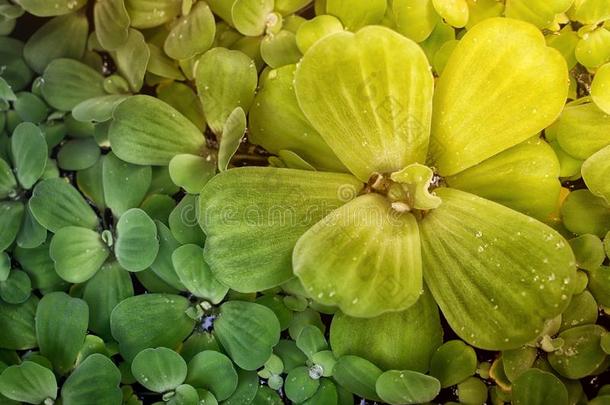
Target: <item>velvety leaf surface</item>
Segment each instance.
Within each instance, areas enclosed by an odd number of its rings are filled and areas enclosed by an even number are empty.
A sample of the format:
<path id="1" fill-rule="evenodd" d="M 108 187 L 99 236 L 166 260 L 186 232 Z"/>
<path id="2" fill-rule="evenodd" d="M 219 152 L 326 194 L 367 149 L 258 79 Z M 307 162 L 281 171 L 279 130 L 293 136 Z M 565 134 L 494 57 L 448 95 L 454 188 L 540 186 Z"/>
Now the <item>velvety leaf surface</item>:
<path id="1" fill-rule="evenodd" d="M 86 0 L 60 0 L 52 2 L 52 3 L 46 0 L 19 0 L 17 3 L 30 13 L 40 17 L 45 17 L 66 14 L 76 11 L 86 4 Z"/>
<path id="2" fill-rule="evenodd" d="M 196 3 L 190 13 L 186 16 L 181 17 L 175 24 L 164 43 L 164 49 L 167 55 L 176 60 L 188 59 L 196 55 L 201 54 L 209 49 L 213 42 L 216 29 L 214 18 L 209 6 L 204 2 Z"/>
<path id="3" fill-rule="evenodd" d="M 55 265 L 55 270 L 62 279 L 71 283 L 81 283 L 91 278 L 99 269 L 108 257 L 110 252 L 98 233 L 89 229 L 71 226 L 67 226 L 59 230 L 52 238 L 49 250 L 49 254 Z"/>
<path id="4" fill-rule="evenodd" d="M 97 39 L 104 49 L 112 51 L 118 48 L 126 42 L 128 38 L 130 21 L 130 17 L 125 6 L 125 0 L 107 0 L 95 2 L 93 15 Z"/>
<path id="5" fill-rule="evenodd" d="M 552 403 L 559 405 L 568 405 L 568 391 L 559 379 L 551 373 L 536 369 L 530 369 L 522 374 L 513 384 L 513 403 L 516 405 L 543 405 Z"/>
<path id="6" fill-rule="evenodd" d="M 587 104 L 568 105 L 563 111 L 559 119 L 555 125 L 557 139 L 562 149 L 570 155 L 578 159 L 585 160 L 595 153 L 610 144 L 610 116 L 601 111 L 594 103 L 585 103 Z"/>
<path id="7" fill-rule="evenodd" d="M 610 145 L 594 154 L 584 162 L 581 170 L 583 178 L 587 186 L 592 193 L 603 198 L 610 206 L 610 183 L 608 180 L 610 177 Z"/>
<path id="8" fill-rule="evenodd" d="M 122 397 L 122 393 L 119 387 L 121 379 L 121 374 L 119 370 L 109 358 L 99 353 L 95 353 L 86 358 L 66 380 L 61 390 L 61 395 L 62 403 L 66 405 L 78 405 L 86 403 L 93 405 L 114 405 L 120 403 Z"/>
<path id="9" fill-rule="evenodd" d="M 225 355 L 219 352 L 210 350 L 206 350 L 199 353 L 191 359 L 188 365 L 188 373 L 186 379 L 187 383 L 197 388 L 201 388 L 211 391 L 216 399 L 221 401 L 229 397 L 235 391 L 238 381 L 238 377 L 235 369 L 230 359 Z"/>
<path id="10" fill-rule="evenodd" d="M 132 208 L 124 213 L 119 219 L 117 226 L 117 238 L 115 248 L 115 255 L 120 265 L 128 271 L 136 272 L 144 270 L 150 266 L 154 261 L 157 255 L 159 248 L 159 242 L 157 238 L 157 230 L 154 222 L 143 210 L 136 208 Z"/>
<path id="11" fill-rule="evenodd" d="M 22 364 L 10 366 L 4 370 L 0 376 L 0 394 L 13 400 L 23 402 L 35 404 L 41 403 L 48 398 L 52 400 L 56 399 L 57 395 L 57 384 L 55 376 L 51 370 L 31 361 L 24 361 Z"/>
<path id="12" fill-rule="evenodd" d="M 47 161 L 47 145 L 43 133 L 37 125 L 25 122 L 18 125 L 13 132 L 11 139 L 12 153 L 17 179 L 23 188 L 30 189 L 43 174 Z"/>
<path id="13" fill-rule="evenodd" d="M 138 207 L 146 195 L 151 183 L 152 177 L 152 171 L 150 166 L 141 166 L 128 163 L 121 160 L 112 152 L 104 156 L 102 173 L 104 196 L 104 200 L 106 204 L 112 211 L 115 217 L 119 217 L 129 209 Z"/>
<path id="14" fill-rule="evenodd" d="M 383 373 L 376 381 L 376 391 L 382 400 L 391 404 L 421 404 L 432 400 L 440 393 L 440 384 L 438 380 L 433 377 L 413 371 L 409 370 L 400 371 L 396 370 L 391 370 Z"/>
<path id="15" fill-rule="evenodd" d="M 203 249 L 197 245 L 189 244 L 181 246 L 175 250 L 172 255 L 172 261 L 174 269 L 181 281 L 190 293 L 197 297 L 207 300 L 214 304 L 220 303 L 228 291 L 228 288 L 216 280 L 209 267 L 204 260 Z"/>
<path id="16" fill-rule="evenodd" d="M 142 351 L 134 358 L 131 367 L 132 374 L 138 382 L 148 389 L 154 392 L 163 393 L 173 390 L 183 383 L 187 375 L 187 365 L 183 358 L 173 350 L 162 347 L 157 348 L 149 348 Z"/>
<path id="17" fill-rule="evenodd" d="M 92 68 L 78 61 L 70 59 L 54 59 L 46 68 L 43 74 L 42 94 L 49 105 L 57 109 L 65 111 L 69 111 L 81 102 L 94 97 L 101 96 L 106 94 L 103 88 L 103 76 Z"/>

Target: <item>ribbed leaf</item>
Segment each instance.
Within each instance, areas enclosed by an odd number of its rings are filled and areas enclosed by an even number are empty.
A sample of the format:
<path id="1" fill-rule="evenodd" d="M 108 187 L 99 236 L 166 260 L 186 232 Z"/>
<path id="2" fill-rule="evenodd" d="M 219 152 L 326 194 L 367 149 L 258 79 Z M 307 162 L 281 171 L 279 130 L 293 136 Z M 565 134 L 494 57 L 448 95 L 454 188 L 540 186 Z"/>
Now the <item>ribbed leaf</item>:
<path id="1" fill-rule="evenodd" d="M 35 320 L 36 310 L 39 300 L 35 295 L 31 295 L 29 299 L 24 303 L 16 305 L 6 303 L 0 300 L 0 328 L 4 331 L 0 336 L 0 348 L 14 350 L 25 350 L 37 347 Z"/>
<path id="2" fill-rule="evenodd" d="M 152 171 L 150 166 L 140 166 L 124 162 L 111 152 L 104 157 L 102 173 L 104 195 L 104 199 L 107 207 L 111 209 L 114 216 L 118 218 L 128 210 L 139 206 L 146 195 L 151 184 L 152 176 Z"/>
<path id="3" fill-rule="evenodd" d="M 108 257 L 110 252 L 98 233 L 89 229 L 71 226 L 67 226 L 59 230 L 53 237 L 51 241 L 49 253 L 55 264 L 55 270 L 62 279 L 71 283 L 81 283 L 91 278 L 99 269 Z"/>
<path id="4" fill-rule="evenodd" d="M 604 199 L 610 206 L 610 181 L 607 180 L 610 178 L 610 145 L 593 155 L 584 162 L 581 170 L 583 178 L 587 186 L 592 193 Z"/>
<path id="5" fill-rule="evenodd" d="M 594 103 L 581 104 L 566 106 L 559 119 L 554 126 L 559 144 L 564 151 L 575 158 L 585 160 L 598 151 L 610 144 L 610 116 L 601 111 Z"/>
<path id="6" fill-rule="evenodd" d="M 514 383 L 512 387 L 513 391 L 513 403 L 516 405 L 544 405 L 549 404 L 568 405 L 568 391 L 561 381 L 551 373 L 537 369 L 530 369 L 522 374 Z"/>
<path id="7" fill-rule="evenodd" d="M 43 133 L 39 127 L 29 122 L 25 122 L 18 125 L 13 132 L 11 139 L 11 148 L 17 179 L 23 188 L 30 189 L 43 174 L 47 163 L 47 144 Z"/>
<path id="8" fill-rule="evenodd" d="M 86 0 L 59 0 L 51 2 L 44 0 L 19 0 L 17 3 L 30 13 L 40 17 L 44 17 L 53 16 L 71 13 L 81 8 L 86 4 Z"/>
<path id="9" fill-rule="evenodd" d="M 196 245 L 188 244 L 179 247 L 172 253 L 172 260 L 174 269 L 181 281 L 190 293 L 197 297 L 207 300 L 214 304 L 220 303 L 228 291 L 228 288 L 217 281 L 210 269 L 203 259 L 203 249 Z"/>
<path id="10" fill-rule="evenodd" d="M 106 94 L 103 88 L 103 76 L 92 68 L 78 61 L 70 59 L 54 59 L 46 68 L 43 74 L 42 94 L 49 105 L 57 109 L 65 111 L 69 111 L 81 102 L 94 97 L 102 96 Z"/>
<path id="11" fill-rule="evenodd" d="M 187 375 L 187 365 L 183 358 L 176 352 L 167 348 L 161 347 L 159 348 L 149 348 L 142 351 L 134 358 L 131 367 L 132 374 L 137 381 L 149 390 L 158 393 L 164 393 L 175 389 L 184 382 Z"/>
<path id="12" fill-rule="evenodd" d="M 122 393 L 119 387 L 121 379 L 121 374 L 118 368 L 114 364 L 111 359 L 99 353 L 95 353 L 87 357 L 67 379 L 64 384 L 61 390 L 62 405 L 80 405 L 86 403 L 89 405 L 108 405 L 121 403 Z"/>
<path id="13" fill-rule="evenodd" d="M 130 18 L 126 8 L 124 0 L 105 0 L 95 2 L 93 15 L 95 24 L 95 32 L 99 42 L 105 50 L 111 51 L 117 49 L 127 41 L 129 32 Z"/>
<path id="14" fill-rule="evenodd" d="M 38 404 L 48 399 L 54 400 L 57 396 L 57 382 L 52 371 L 32 361 L 25 361 L 19 365 L 13 365 L 4 370 L 0 376 L 0 394 L 12 400 L 34 404 Z"/>
<path id="15" fill-rule="evenodd" d="M 235 391 L 238 381 L 235 369 L 230 359 L 225 355 L 216 351 L 208 350 L 204 350 L 193 357 L 188 365 L 188 373 L 186 382 L 194 387 L 211 391 L 217 400 L 223 400 L 229 397 Z"/>
<path id="16" fill-rule="evenodd" d="M 117 238 L 115 248 L 115 255 L 120 265 L 128 271 L 136 272 L 144 270 L 150 266 L 154 261 L 157 255 L 159 248 L 159 242 L 157 238 L 157 230 L 154 222 L 143 210 L 136 208 L 132 208 L 124 213 L 119 219 L 117 226 Z"/>
<path id="17" fill-rule="evenodd" d="M 356 31 L 365 26 L 379 24 L 385 15 L 387 4 L 386 0 L 326 0 L 326 12 L 339 18 L 347 30 Z"/>
<path id="18" fill-rule="evenodd" d="M 178 20 L 165 40 L 164 49 L 167 55 L 174 59 L 179 60 L 187 59 L 203 53 L 209 49 L 213 42 L 216 30 L 214 17 L 209 7 L 204 1 L 200 3 L 196 3 L 188 15 L 184 16 Z"/>

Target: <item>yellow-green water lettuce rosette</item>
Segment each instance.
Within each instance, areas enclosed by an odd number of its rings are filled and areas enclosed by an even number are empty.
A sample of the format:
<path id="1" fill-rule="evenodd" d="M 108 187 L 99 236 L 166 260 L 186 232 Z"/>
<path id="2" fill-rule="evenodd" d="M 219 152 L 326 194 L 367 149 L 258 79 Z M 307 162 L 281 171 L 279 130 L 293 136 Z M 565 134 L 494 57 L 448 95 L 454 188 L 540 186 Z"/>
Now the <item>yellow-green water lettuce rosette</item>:
<path id="1" fill-rule="evenodd" d="M 218 281 L 239 292 L 254 292 L 278 286 L 296 276 L 312 299 L 323 305 L 335 306 L 348 316 L 369 318 L 408 308 L 418 300 L 426 284 L 453 330 L 468 343 L 483 349 L 503 350 L 518 347 L 538 337 L 546 321 L 559 315 L 570 303 L 576 272 L 573 253 L 562 236 L 543 222 L 557 207 L 560 188 L 558 162 L 551 147 L 537 135 L 558 118 L 568 95 L 568 69 L 560 53 L 546 45 L 542 33 L 530 23 L 506 18 L 490 18 L 472 27 L 460 40 L 436 83 L 424 53 L 415 42 L 383 26 L 367 26 L 354 33 L 344 31 L 326 36 L 309 48 L 295 69 L 293 89 L 305 119 L 351 174 L 279 168 L 237 168 L 219 174 L 204 187 L 200 197 L 200 223 L 206 234 L 205 258 Z"/>

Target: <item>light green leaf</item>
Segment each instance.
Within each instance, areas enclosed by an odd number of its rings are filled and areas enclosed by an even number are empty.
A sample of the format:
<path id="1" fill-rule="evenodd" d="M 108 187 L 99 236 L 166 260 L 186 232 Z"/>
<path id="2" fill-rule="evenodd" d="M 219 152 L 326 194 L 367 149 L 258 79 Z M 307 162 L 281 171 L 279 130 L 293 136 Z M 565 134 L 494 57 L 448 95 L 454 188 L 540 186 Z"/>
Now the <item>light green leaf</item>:
<path id="1" fill-rule="evenodd" d="M 440 384 L 438 380 L 433 377 L 409 370 L 400 371 L 396 370 L 387 371 L 380 375 L 376 382 L 376 392 L 382 400 L 391 404 L 419 404 L 431 401 L 440 393 Z"/>
<path id="2" fill-rule="evenodd" d="M 268 23 L 269 16 L 274 10 L 274 0 L 261 0 L 256 2 L 249 0 L 234 0 L 231 11 L 232 22 L 240 33 L 247 36 L 259 36 L 264 33 Z"/>
<path id="3" fill-rule="evenodd" d="M 172 59 L 159 47 L 151 43 L 147 43 L 150 53 L 150 58 L 147 67 L 147 72 L 158 77 L 151 76 L 148 81 L 148 84 L 151 84 L 151 80 L 159 81 L 160 86 L 156 88 L 159 89 L 163 88 L 167 85 L 172 86 L 180 82 L 175 82 L 165 83 L 160 81 L 164 78 L 176 80 L 184 80 L 185 77 L 180 69 L 178 62 Z"/>
<path id="4" fill-rule="evenodd" d="M 89 405 L 111 405 L 120 403 L 122 399 L 122 393 L 119 387 L 121 379 L 121 374 L 119 370 L 109 358 L 99 353 L 95 353 L 87 357 L 66 380 L 61 390 L 62 405 L 80 405 L 86 403 Z"/>
<path id="5" fill-rule="evenodd" d="M 6 280 L 0 282 L 0 298 L 7 303 L 12 304 L 20 304 L 28 300 L 32 291 L 31 281 L 28 275 L 24 271 L 13 269 Z"/>
<path id="6" fill-rule="evenodd" d="M 186 382 L 195 387 L 211 391 L 216 399 L 220 401 L 228 398 L 236 389 L 238 382 L 238 377 L 234 367 L 230 359 L 225 355 L 219 352 L 210 350 L 204 350 L 193 357 L 188 365 L 188 374 L 186 378 Z"/>
<path id="7" fill-rule="evenodd" d="M 554 22 L 557 15 L 563 13 L 568 10 L 574 1 L 572 0 L 536 0 L 532 1 L 520 0 L 509 0 L 506 2 L 505 17 L 518 19 L 532 23 L 541 29 L 546 28 L 550 28 Z"/>
<path id="8" fill-rule="evenodd" d="M 184 188 L 187 193 L 196 194 L 200 192 L 205 185 L 216 173 L 216 169 L 217 165 L 213 155 L 209 154 L 205 157 L 188 154 L 178 154 L 172 158 L 169 164 L 169 172 L 173 182 L 178 186 Z"/>
<path id="9" fill-rule="evenodd" d="M 164 45 L 165 53 L 172 58 L 178 60 L 187 59 L 203 53 L 209 49 L 213 42 L 216 30 L 214 18 L 209 6 L 205 2 L 195 3 L 193 8 L 188 15 L 181 17 L 175 24 L 166 39 Z"/>
<path id="10" fill-rule="evenodd" d="M 154 261 L 157 255 L 159 248 L 159 242 L 157 238 L 157 230 L 155 224 L 148 216 L 145 212 L 137 208 L 133 208 L 126 211 L 119 219 L 117 226 L 117 238 L 115 248 L 115 254 L 118 261 L 122 267 L 131 272 L 136 272 L 144 270 L 150 266 Z"/>
<path id="11" fill-rule="evenodd" d="M 71 13 L 81 8 L 86 4 L 87 0 L 59 0 L 51 2 L 47 0 L 18 0 L 18 4 L 26 10 L 26 11 L 39 17 L 46 17 L 66 14 Z"/>
<path id="12" fill-rule="evenodd" d="M 152 175 L 152 171 L 150 166 L 140 166 L 124 162 L 111 152 L 104 157 L 102 173 L 103 183 L 104 197 L 107 207 L 111 209 L 114 216 L 119 217 L 131 208 L 138 207 L 146 195 L 151 183 Z"/>
<path id="13" fill-rule="evenodd" d="M 594 235 L 589 234 L 585 234 L 569 240 L 570 246 L 575 254 L 577 266 L 582 269 L 593 271 L 603 264 L 606 258 L 603 244 L 600 238 Z"/>
<path id="14" fill-rule="evenodd" d="M 607 114 L 610 114 L 610 64 L 605 64 L 597 70 L 592 82 L 590 91 L 591 97 L 595 104 L 603 111 Z"/>
<path id="15" fill-rule="evenodd" d="M 387 3 L 385 0 L 359 0 L 355 1 L 351 0 L 327 0 L 326 5 L 326 12 L 340 19 L 347 30 L 354 32 L 365 26 L 379 24 L 384 16 L 386 11 Z"/>
<path id="16" fill-rule="evenodd" d="M 568 405 L 568 392 L 560 380 L 551 373 L 537 369 L 530 369 L 522 374 L 514 383 L 512 387 L 513 395 L 513 403 L 516 405 L 541 405 L 553 403 L 559 405 Z"/>
<path id="17" fill-rule="evenodd" d="M 593 194 L 588 190 L 582 189 L 571 192 L 565 200 L 561 208 L 561 215 L 564 225 L 569 231 L 578 235 L 588 234 L 592 234 L 602 238 L 610 229 L 610 206 L 604 199 Z"/>
<path id="18" fill-rule="evenodd" d="M 62 178 L 54 178 L 44 180 L 38 183 L 34 189 L 32 197 L 29 202 L 30 209 L 36 220 L 47 229 L 52 232 L 56 232 L 60 229 L 66 226 L 78 226 L 90 229 L 96 229 L 99 224 L 98 217 L 85 200 L 75 188 Z"/>
<path id="19" fill-rule="evenodd" d="M 139 95 L 127 99 L 114 110 L 114 119 L 109 130 L 109 139 L 114 153 L 124 161 L 135 164 L 148 165 L 167 165 L 175 155 L 186 153 L 196 155 L 202 155 L 206 151 L 205 138 L 198 128 L 177 111 L 164 102 L 149 96 Z"/>
<path id="20" fill-rule="evenodd" d="M 140 90 L 144 81 L 144 77 L 150 56 L 150 51 L 146 44 L 143 34 L 134 29 L 129 29 L 127 41 L 120 47 L 115 50 L 115 60 L 118 70 L 127 81 L 131 90 L 135 92 Z"/>
<path id="21" fill-rule="evenodd" d="M 284 385 L 284 390 L 287 397 L 289 399 L 294 403 L 302 403 L 312 397 L 317 391 L 320 385 L 319 379 L 312 379 L 309 374 L 309 369 L 305 366 L 301 366 L 290 371 L 286 377 L 286 381 Z"/>
<path id="22" fill-rule="evenodd" d="M 31 295 L 29 299 L 24 303 L 16 305 L 12 304 L 8 304 L 0 300 L 0 326 L 4 332 L 0 336 L 0 348 L 14 350 L 23 350 L 32 349 L 38 347 L 35 323 L 36 310 L 39 300 L 35 295 Z"/>
<path id="23" fill-rule="evenodd" d="M 218 156 L 218 168 L 221 172 L 227 170 L 231 159 L 238 149 L 246 132 L 246 127 L 247 125 L 245 112 L 241 107 L 237 107 L 228 117 L 225 123 L 220 141 Z"/>
<path id="24" fill-rule="evenodd" d="M 150 0 L 146 1 L 136 0 L 124 0 L 128 13 L 131 18 L 131 25 L 135 28 L 152 28 L 166 23 L 174 19 L 181 12 L 181 2 L 174 0 Z"/>
<path id="25" fill-rule="evenodd" d="M 172 254 L 181 244 L 173 237 L 172 233 L 168 227 L 159 221 L 156 221 L 157 230 L 159 241 L 159 251 L 155 260 L 151 266 L 151 270 L 163 281 L 177 290 L 184 290 L 186 289 L 177 275 L 172 262 Z M 193 206 L 193 212 L 195 209 Z"/>
<path id="26" fill-rule="evenodd" d="M 610 204 L 610 183 L 608 180 L 610 177 L 610 145 L 609 145 L 594 154 L 584 162 L 581 169 L 583 179 L 591 192 L 597 196 L 602 197 L 609 206 Z"/>
<path id="27" fill-rule="evenodd" d="M 531 218 L 493 202 L 454 189 L 440 188 L 435 191 L 443 199 L 443 204 L 438 208 L 429 212 L 419 224 L 423 250 L 424 278 L 434 297 L 453 330 L 464 340 L 475 347 L 493 350 L 514 348 L 529 342 L 539 334 L 545 321 L 559 315 L 568 304 L 576 277 L 574 255 L 563 237 L 551 228 Z"/>
<path id="28" fill-rule="evenodd" d="M 333 352 L 338 358 L 347 354 L 360 356 L 376 364 L 384 370 L 397 369 L 408 369 L 421 372 L 427 372 L 432 354 L 442 342 L 442 330 L 437 307 L 430 293 L 428 291 L 411 307 L 405 311 L 388 313 L 374 318 L 367 319 L 350 317 L 340 313 L 334 315 L 330 332 L 330 341 Z"/>
<path id="29" fill-rule="evenodd" d="M 94 19 L 95 30 L 96 36 L 101 46 L 108 51 L 113 51 L 120 47 L 127 42 L 129 33 L 130 17 L 125 6 L 125 0 L 106 0 L 95 2 L 93 15 Z"/>
<path id="30" fill-rule="evenodd" d="M 4 199 L 16 192 L 17 183 L 10 166 L 5 160 L 0 158 L 0 199 Z"/>
<path id="31" fill-rule="evenodd" d="M 12 400 L 34 404 L 38 404 L 48 399 L 53 400 L 57 399 L 57 384 L 54 373 L 47 368 L 32 361 L 24 361 L 22 364 L 11 366 L 5 369 L 0 376 L 0 394 Z"/>
<path id="32" fill-rule="evenodd" d="M 57 109 L 65 111 L 69 111 L 81 102 L 94 97 L 102 96 L 106 94 L 103 88 L 103 76 L 92 68 L 78 61 L 69 59 L 54 59 L 46 68 L 43 74 L 42 94 L 49 105 Z"/>
<path id="33" fill-rule="evenodd" d="M 135 379 L 146 388 L 151 391 L 159 393 L 164 393 L 175 389 L 184 382 L 187 375 L 187 365 L 183 358 L 173 350 L 162 347 L 145 349 L 136 355 L 131 365 L 131 371 Z"/>
<path id="34" fill-rule="evenodd" d="M 164 86 L 157 87 L 157 94 L 158 98 L 167 103 L 179 111 L 199 128 L 202 132 L 206 129 L 206 124 L 200 100 L 191 87 L 179 82 L 172 82 Z"/>
<path id="35" fill-rule="evenodd" d="M 584 160 L 605 147 L 610 144 L 610 116 L 601 111 L 594 103 L 567 105 L 555 125 L 557 140 L 562 149 L 567 153 L 577 159 Z"/>
<path id="36" fill-rule="evenodd" d="M 598 316 L 598 305 L 592 294 L 588 291 L 585 291 L 577 295 L 573 296 L 569 306 L 562 314 L 562 318 L 561 331 L 566 330 L 572 327 L 577 326 L 596 323 Z M 590 290 L 594 290 L 593 284 L 596 284 L 592 280 L 596 277 L 590 275 Z"/>
<path id="37" fill-rule="evenodd" d="M 64 170 L 76 171 L 86 169 L 94 165 L 98 160 L 101 154 L 100 148 L 96 141 L 93 138 L 89 137 L 88 138 L 76 139 L 72 139 L 63 144 L 60 149 L 57 156 L 57 163 L 59 167 Z"/>
<path id="38" fill-rule="evenodd" d="M 174 268 L 180 280 L 191 294 L 199 298 L 202 298 L 214 304 L 220 303 L 228 291 L 228 287 L 221 284 L 217 281 L 203 258 L 203 249 L 196 245 L 188 244 L 179 247 L 172 253 L 172 260 Z"/>
<path id="39" fill-rule="evenodd" d="M 273 68 L 277 68 L 288 65 L 297 63 L 301 58 L 301 53 L 297 45 L 296 36 L 293 32 L 286 30 L 282 30 L 276 34 L 264 36 L 260 46 L 260 53 L 263 60 L 266 64 Z"/>
<path id="40" fill-rule="evenodd" d="M 241 107 L 244 111 L 248 110 L 252 102 L 257 84 L 257 71 L 254 62 L 244 53 L 223 48 L 214 48 L 204 54 L 198 61 L 196 71 L 196 82 L 198 93 L 202 103 L 205 116 L 209 126 L 216 135 L 220 135 L 229 116 L 237 107 Z"/>
<path id="41" fill-rule="evenodd" d="M 173 236 L 182 244 L 196 244 L 202 246 L 205 239 L 205 236 L 198 222 L 198 216 L 199 196 L 186 194 L 169 216 L 169 227 Z"/>
<path id="42" fill-rule="evenodd" d="M 455 48 L 436 86 L 434 101 L 434 115 L 432 125 L 431 158 L 441 175 L 453 175 L 473 166 L 531 137 L 552 123 L 560 114 L 568 94 L 568 75 L 566 63 L 560 53 L 554 49 L 547 47 L 540 31 L 528 23 L 510 19 L 496 18 L 486 20 L 470 30 Z M 484 85 L 495 79 L 507 85 Z M 463 83 L 467 80 L 470 88 L 477 91 L 464 91 Z M 544 74 L 540 74 L 539 66 L 544 66 Z M 478 72 L 473 78 L 472 71 Z"/>
<path id="43" fill-rule="evenodd" d="M 430 123 L 433 81 L 425 55 L 415 43 L 386 28 L 373 26 L 364 28 L 355 34 L 343 32 L 326 37 L 308 51 L 296 71 L 295 82 L 296 95 L 302 110 L 313 126 L 345 165 L 361 180 L 367 181 L 374 172 L 386 173 L 399 170 L 411 163 L 424 162 L 427 149 Z M 339 71 L 336 66 L 344 66 Z"/>
<path id="44" fill-rule="evenodd" d="M 81 59 L 84 53 L 87 40 L 89 26 L 85 13 L 71 13 L 54 18 L 43 25 L 27 40 L 23 52 L 24 59 L 32 69 L 39 74 L 42 74 L 49 63 L 56 59 L 62 58 L 77 59 Z"/>
<path id="45" fill-rule="evenodd" d="M 47 161 L 47 144 L 44 136 L 39 127 L 31 123 L 25 122 L 18 125 L 11 138 L 11 146 L 16 176 L 23 188 L 30 189 L 35 184 L 42 175 L 45 169 Z"/>
<path id="46" fill-rule="evenodd" d="M 333 377 L 339 384 L 350 392 L 370 400 L 380 400 L 376 390 L 376 382 L 383 372 L 371 362 L 359 357 L 350 355 L 346 355 L 339 358 L 335 366 Z"/>
<path id="47" fill-rule="evenodd" d="M 334 209 L 356 197 L 363 185 L 350 175 L 283 169 L 250 167 L 229 170 L 218 175 L 205 186 L 200 196 L 199 222 L 207 236 L 205 250 L 205 258 L 218 281 L 241 293 L 259 291 L 279 285 L 293 277 L 291 268 L 293 248 L 297 240 L 304 232 Z"/>
<path id="48" fill-rule="evenodd" d="M 280 325 L 273 311 L 264 306 L 254 303 L 239 301 L 228 301 L 221 306 L 218 318 L 214 321 L 214 333 L 223 347 L 234 362 L 244 370 L 255 370 L 261 367 L 268 359 L 272 352 L 272 348 L 278 343 L 280 336 Z"/>
<path id="49" fill-rule="evenodd" d="M 606 359 L 607 355 L 601 348 L 600 343 L 601 336 L 606 334 L 607 332 L 604 328 L 598 325 L 583 325 L 562 332 L 557 336 L 565 341 L 563 345 L 560 349 L 548 354 L 548 360 L 553 369 L 558 372 L 561 376 L 571 379 L 579 379 L 592 374 L 601 366 Z"/>
<path id="50" fill-rule="evenodd" d="M 130 96 L 125 95 L 107 95 L 103 96 L 95 97 L 84 101 L 75 106 L 72 111 L 72 115 L 76 120 L 84 122 L 106 122 L 112 118 L 114 110 L 118 105 Z"/>
<path id="51" fill-rule="evenodd" d="M 43 296 L 38 305 L 36 313 L 36 335 L 41 354 L 50 360 L 56 372 L 61 375 L 67 374 L 73 367 L 80 349 L 84 342 L 88 324 L 88 307 L 86 302 L 78 298 L 73 298 L 62 292 L 54 292 Z"/>
<path id="52" fill-rule="evenodd" d="M 606 266 L 601 266 L 596 269 L 588 272 L 588 287 L 597 302 L 602 305 L 606 306 L 610 306 L 610 267 Z"/>
<path id="53" fill-rule="evenodd" d="M 2 229 L 2 233 L 0 233 L 0 251 L 6 250 L 15 240 L 21 227 L 25 209 L 23 204 L 18 201 L 0 201 L 0 229 Z"/>
<path id="54" fill-rule="evenodd" d="M 319 15 L 309 20 L 305 21 L 301 25 L 296 33 L 296 40 L 298 48 L 303 54 L 314 44 L 324 37 L 343 30 L 343 25 L 339 19 L 331 15 Z"/>
<path id="55" fill-rule="evenodd" d="M 259 384 L 258 385 L 259 380 L 255 371 L 247 371 L 239 369 L 237 370 L 238 378 L 238 384 L 232 395 L 224 401 L 223 405 L 239 405 L 252 402 L 258 390 Z"/>
<path id="56" fill-rule="evenodd" d="M 55 264 L 55 270 L 61 278 L 70 283 L 81 283 L 91 278 L 99 269 L 108 257 L 110 252 L 98 233 L 86 228 L 72 226 L 68 226 L 60 229 L 53 237 L 51 241 L 49 253 L 51 258 Z"/>
<path id="57" fill-rule="evenodd" d="M 432 0 L 433 5 L 438 14 L 450 25 L 457 28 L 462 28 L 468 23 L 469 15 L 469 10 L 467 0 Z"/>
<path id="58" fill-rule="evenodd" d="M 392 12 L 396 26 L 397 31 L 416 42 L 422 42 L 429 36 L 440 19 L 434 8 L 432 0 L 392 0 Z"/>
<path id="59" fill-rule="evenodd" d="M 593 69 L 606 63 L 610 58 L 610 31 L 603 26 L 588 32 L 582 37 L 576 46 L 575 51 L 575 57 L 579 63 L 588 68 Z"/>
<path id="60" fill-rule="evenodd" d="M 404 310 L 416 302 L 423 290 L 419 233 L 415 217 L 410 213 L 400 213 L 394 210 L 389 201 L 376 194 L 370 194 L 359 197 L 334 211 L 307 231 L 297 242 L 293 255 L 294 271 L 311 297 L 318 302 L 327 305 L 337 305 L 345 314 L 356 317 L 374 317 L 390 311 Z"/>
<path id="61" fill-rule="evenodd" d="M 460 383 L 470 376 L 474 375 L 477 367 L 477 355 L 473 348 L 467 345 L 460 340 L 450 340 L 441 345 L 432 356 L 430 363 L 430 375 L 436 378 L 440 381 L 441 387 L 444 388 Z"/>

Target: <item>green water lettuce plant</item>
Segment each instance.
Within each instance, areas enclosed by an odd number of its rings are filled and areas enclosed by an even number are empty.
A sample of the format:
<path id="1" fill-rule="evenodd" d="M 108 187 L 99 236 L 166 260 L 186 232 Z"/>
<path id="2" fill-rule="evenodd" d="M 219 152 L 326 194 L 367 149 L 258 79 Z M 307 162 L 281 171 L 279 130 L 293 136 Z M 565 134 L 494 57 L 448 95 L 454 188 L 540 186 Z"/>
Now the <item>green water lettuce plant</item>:
<path id="1" fill-rule="evenodd" d="M 280 285 L 296 275 L 314 301 L 339 308 L 348 316 L 374 317 L 390 311 L 404 310 L 414 304 L 422 293 L 425 282 L 455 332 L 474 346 L 490 349 L 515 348 L 535 338 L 541 331 L 545 321 L 559 315 L 569 302 L 576 273 L 573 254 L 562 236 L 542 222 L 557 208 L 559 192 L 558 163 L 548 144 L 531 138 L 558 118 L 567 97 L 568 81 L 566 62 L 556 50 L 547 47 L 539 31 L 527 23 L 509 19 L 489 19 L 470 29 L 456 47 L 435 87 L 424 52 L 413 42 L 385 28 L 369 26 L 355 33 L 343 32 L 327 36 L 312 46 L 297 66 L 294 77 L 294 93 L 304 116 L 351 174 L 271 168 L 247 168 L 230 170 L 210 180 L 200 195 L 200 223 L 206 234 L 205 257 L 217 279 L 236 291 L 251 292 Z M 522 182 L 536 182 L 536 189 L 517 186 Z M 493 86 L 494 80 L 502 81 L 503 86 Z"/>

